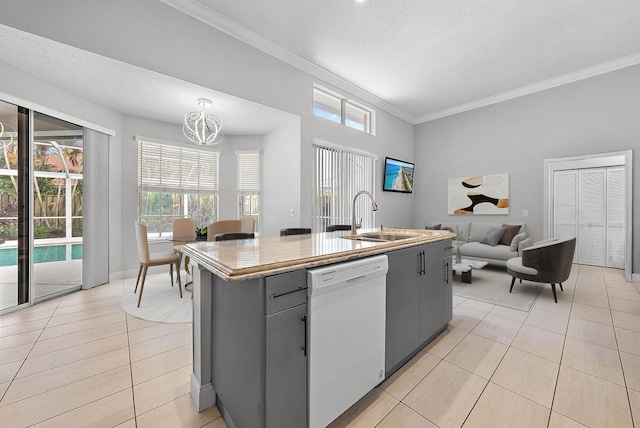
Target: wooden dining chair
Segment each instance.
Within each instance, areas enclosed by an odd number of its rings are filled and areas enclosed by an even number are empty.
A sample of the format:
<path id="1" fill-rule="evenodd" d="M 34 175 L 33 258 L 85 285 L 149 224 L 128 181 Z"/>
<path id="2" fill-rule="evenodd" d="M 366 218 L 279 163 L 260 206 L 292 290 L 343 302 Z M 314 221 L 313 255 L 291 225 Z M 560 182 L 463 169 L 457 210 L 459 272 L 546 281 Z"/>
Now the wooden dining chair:
<path id="1" fill-rule="evenodd" d="M 242 220 L 221 220 L 210 224 L 207 229 L 207 241 L 213 241 L 216 234 L 236 232 L 242 232 Z"/>
<path id="2" fill-rule="evenodd" d="M 242 228 L 241 232 L 246 233 L 254 233 L 255 229 L 256 219 L 251 217 L 245 217 L 247 218 L 243 218 L 240 220 L 242 223 Z"/>
<path id="3" fill-rule="evenodd" d="M 172 237 L 174 244 L 174 246 L 181 245 L 196 241 L 196 234 L 195 230 L 199 223 L 195 220 L 190 218 L 178 218 L 173 221 L 172 226 Z"/>
<path id="4" fill-rule="evenodd" d="M 140 292 L 137 306 L 140 307 L 147 271 L 149 266 L 170 265 L 171 284 L 173 287 L 173 265 L 176 265 L 177 278 L 180 297 L 182 299 L 182 286 L 178 267 L 179 267 L 180 256 L 173 252 L 167 252 L 150 254 L 149 250 L 147 234 L 147 227 L 139 222 L 135 220 L 135 228 L 140 266 L 134 291 L 136 293 L 142 275 L 142 281 L 140 285 Z"/>
<path id="5" fill-rule="evenodd" d="M 174 220 L 172 224 L 172 239 L 175 253 L 179 255 L 180 259 L 178 265 L 178 274 L 179 274 L 182 258 L 182 253 L 181 248 L 185 245 L 196 241 L 196 234 L 195 230 L 199 223 L 195 220 L 190 218 L 180 218 Z M 185 263 L 185 272 L 189 273 L 187 265 Z"/>

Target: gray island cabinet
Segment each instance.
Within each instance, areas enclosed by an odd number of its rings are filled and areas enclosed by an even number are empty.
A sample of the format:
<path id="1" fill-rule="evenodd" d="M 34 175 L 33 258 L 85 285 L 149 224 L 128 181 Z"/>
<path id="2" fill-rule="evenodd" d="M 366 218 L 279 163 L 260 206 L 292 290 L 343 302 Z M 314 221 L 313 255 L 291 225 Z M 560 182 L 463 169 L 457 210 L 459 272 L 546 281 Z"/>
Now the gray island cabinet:
<path id="1" fill-rule="evenodd" d="M 307 266 L 286 272 L 270 275 L 268 270 L 262 277 L 254 274 L 243 280 L 229 280 L 193 249 L 189 252 L 193 274 L 194 322 L 194 360 L 190 392 L 199 411 L 216 404 L 229 427 L 299 428 L 307 426 L 308 403 L 307 366 Z M 386 377 L 399 368 L 445 328 L 451 317 L 451 239 L 448 237 L 396 250 L 389 246 L 377 254 L 388 254 L 389 270 L 387 277 L 386 339 Z"/>
<path id="2" fill-rule="evenodd" d="M 389 266 L 387 277 L 385 368 L 387 377 L 397 370 L 432 340 L 438 334 L 445 329 L 452 317 L 451 252 L 451 240 L 445 240 L 418 246 L 388 252 Z"/>

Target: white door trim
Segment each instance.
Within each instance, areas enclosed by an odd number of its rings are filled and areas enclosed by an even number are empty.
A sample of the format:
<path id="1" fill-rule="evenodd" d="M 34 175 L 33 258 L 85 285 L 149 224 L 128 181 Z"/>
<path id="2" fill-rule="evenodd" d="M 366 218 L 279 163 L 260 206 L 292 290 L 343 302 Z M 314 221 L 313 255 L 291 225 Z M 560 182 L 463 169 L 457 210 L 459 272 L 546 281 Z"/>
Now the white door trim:
<path id="1" fill-rule="evenodd" d="M 632 274 L 632 229 L 633 225 L 632 218 L 632 196 L 633 192 L 632 185 L 632 150 L 561 158 L 544 159 L 544 195 L 543 228 L 544 238 L 549 239 L 551 235 L 553 212 L 553 175 L 555 171 L 563 170 L 615 166 L 625 166 L 625 277 L 628 282 L 637 276 Z"/>

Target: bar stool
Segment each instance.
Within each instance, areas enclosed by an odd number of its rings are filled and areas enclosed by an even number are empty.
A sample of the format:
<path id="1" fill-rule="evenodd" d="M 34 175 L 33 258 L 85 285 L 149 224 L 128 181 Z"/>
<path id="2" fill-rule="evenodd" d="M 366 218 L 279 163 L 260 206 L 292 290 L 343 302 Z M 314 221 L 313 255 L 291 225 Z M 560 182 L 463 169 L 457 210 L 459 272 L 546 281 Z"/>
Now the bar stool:
<path id="1" fill-rule="evenodd" d="M 286 228 L 280 230 L 280 236 L 298 235 L 307 234 L 311 234 L 311 229 L 309 228 Z"/>
<path id="2" fill-rule="evenodd" d="M 230 232 L 228 233 L 223 233 L 217 234 L 214 236 L 214 240 L 217 241 L 237 240 L 244 239 L 251 239 L 255 238 L 255 234 L 253 233 L 237 232 Z"/>
<path id="3" fill-rule="evenodd" d="M 327 226 L 326 227 L 326 232 L 343 231 L 347 231 L 351 230 L 351 225 L 329 225 Z"/>

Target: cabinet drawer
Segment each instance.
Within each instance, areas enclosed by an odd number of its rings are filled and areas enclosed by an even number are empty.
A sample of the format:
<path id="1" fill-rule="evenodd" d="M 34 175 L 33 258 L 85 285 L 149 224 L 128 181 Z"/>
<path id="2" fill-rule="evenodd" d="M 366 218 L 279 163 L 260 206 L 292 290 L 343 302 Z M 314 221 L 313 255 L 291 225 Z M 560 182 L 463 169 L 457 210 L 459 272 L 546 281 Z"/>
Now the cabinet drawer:
<path id="1" fill-rule="evenodd" d="M 305 303 L 306 303 L 307 297 L 306 270 L 300 270 L 298 271 L 290 272 L 265 278 L 265 288 L 266 292 L 265 299 L 265 314 L 268 315 Z"/>
<path id="2" fill-rule="evenodd" d="M 452 256 L 452 252 L 454 248 L 452 241 L 453 240 L 448 239 L 448 240 L 443 241 L 443 258 L 451 257 Z"/>

